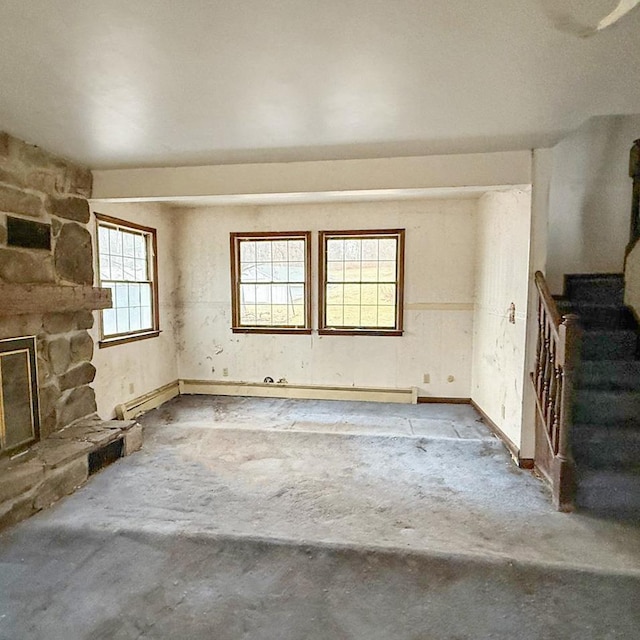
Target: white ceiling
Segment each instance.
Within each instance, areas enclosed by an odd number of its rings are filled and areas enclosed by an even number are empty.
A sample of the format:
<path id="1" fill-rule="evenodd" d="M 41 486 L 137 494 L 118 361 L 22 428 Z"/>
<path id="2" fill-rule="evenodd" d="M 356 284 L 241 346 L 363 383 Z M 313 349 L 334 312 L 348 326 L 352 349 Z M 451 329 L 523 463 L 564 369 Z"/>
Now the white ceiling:
<path id="1" fill-rule="evenodd" d="M 576 20 L 595 24 L 618 4 L 613 0 L 131 0 L 2 0 L 0 7 L 0 129 L 95 168 L 382 157 L 517 149 L 548 145 L 591 116 L 640 112 L 640 11 L 634 10 L 617 24 L 589 38 L 580 38 L 566 26 Z"/>

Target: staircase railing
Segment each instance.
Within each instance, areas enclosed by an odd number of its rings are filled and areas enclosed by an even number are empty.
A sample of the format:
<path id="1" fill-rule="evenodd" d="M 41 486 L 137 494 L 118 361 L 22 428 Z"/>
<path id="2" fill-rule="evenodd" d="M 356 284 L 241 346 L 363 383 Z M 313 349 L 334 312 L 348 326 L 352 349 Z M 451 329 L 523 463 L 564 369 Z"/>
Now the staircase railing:
<path id="1" fill-rule="evenodd" d="M 574 389 L 574 376 L 580 353 L 581 329 L 576 315 L 561 316 L 543 274 L 539 271 L 534 275 L 538 294 L 538 337 L 535 370 L 532 374 L 537 404 L 536 421 L 536 441 L 535 464 L 537 469 L 551 484 L 554 507 L 561 511 L 572 511 L 575 489 L 574 466 L 569 447 Z"/>

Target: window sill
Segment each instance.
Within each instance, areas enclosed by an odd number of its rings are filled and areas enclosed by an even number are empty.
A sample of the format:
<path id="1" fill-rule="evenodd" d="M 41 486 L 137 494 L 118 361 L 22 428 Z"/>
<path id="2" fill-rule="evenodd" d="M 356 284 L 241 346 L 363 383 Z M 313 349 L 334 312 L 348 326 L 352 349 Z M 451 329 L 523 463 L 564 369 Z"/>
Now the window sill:
<path id="1" fill-rule="evenodd" d="M 285 327 L 281 328 L 275 327 L 232 327 L 231 329 L 233 333 L 241 333 L 248 334 L 252 333 L 259 334 L 288 334 L 309 335 L 312 333 L 312 329 L 308 328 L 301 328 Z"/>
<path id="2" fill-rule="evenodd" d="M 318 335 L 328 336 L 329 335 L 352 336 L 389 336 L 400 337 L 404 334 L 402 330 L 355 329 L 333 329 L 325 328 L 318 330 Z"/>
<path id="3" fill-rule="evenodd" d="M 128 343 L 146 339 L 158 337 L 161 333 L 159 330 L 147 331 L 147 332 L 102 339 L 98 342 L 98 346 L 100 349 L 104 348 Z"/>

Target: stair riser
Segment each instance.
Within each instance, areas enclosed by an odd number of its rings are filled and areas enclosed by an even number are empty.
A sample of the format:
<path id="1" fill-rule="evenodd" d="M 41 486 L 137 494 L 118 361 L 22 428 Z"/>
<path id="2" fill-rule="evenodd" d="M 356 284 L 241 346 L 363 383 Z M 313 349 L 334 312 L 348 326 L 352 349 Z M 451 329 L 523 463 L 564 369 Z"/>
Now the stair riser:
<path id="1" fill-rule="evenodd" d="M 622 305 L 624 301 L 624 279 L 620 276 L 595 276 L 588 278 L 567 276 L 565 283 L 565 293 L 566 297 L 576 301 L 587 302 L 598 304 L 603 304 Z"/>
<path id="2" fill-rule="evenodd" d="M 603 361 L 601 363 L 595 362 L 583 362 L 578 373 L 578 387 L 583 388 L 598 388 L 604 390 L 636 390 L 640 391 L 640 362 L 622 361 L 615 362 Z"/>
<path id="3" fill-rule="evenodd" d="M 637 336 L 633 333 L 621 331 L 617 333 L 602 335 L 593 334 L 589 332 L 584 333 L 582 347 L 582 358 L 585 360 L 623 360 L 630 361 L 636 359 L 637 343 Z"/>
<path id="4" fill-rule="evenodd" d="M 578 437 L 574 437 L 572 448 L 573 455 L 577 465 L 582 468 L 597 469 L 612 469 L 633 472 L 640 472 L 640 440 L 636 438 L 626 438 L 618 436 L 607 439 L 593 439 L 582 443 Z"/>
<path id="5" fill-rule="evenodd" d="M 587 390 L 577 392 L 574 407 L 574 423 L 595 424 L 627 423 L 632 424 L 637 423 L 640 427 L 640 395 L 629 392 L 604 392 Z"/>
<path id="6" fill-rule="evenodd" d="M 607 512 L 628 515 L 634 514 L 640 517 L 640 475 L 620 475 L 613 478 L 609 472 L 591 474 L 588 478 L 578 478 L 578 488 L 576 496 L 577 507 L 600 512 Z"/>

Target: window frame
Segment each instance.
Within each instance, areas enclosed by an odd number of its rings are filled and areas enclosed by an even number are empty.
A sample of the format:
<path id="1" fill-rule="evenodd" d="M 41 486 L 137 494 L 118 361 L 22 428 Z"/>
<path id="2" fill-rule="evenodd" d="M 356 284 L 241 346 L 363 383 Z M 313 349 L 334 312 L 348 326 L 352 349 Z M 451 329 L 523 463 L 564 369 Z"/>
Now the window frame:
<path id="1" fill-rule="evenodd" d="M 151 315 L 153 328 L 144 330 L 127 332 L 115 335 L 105 336 L 104 332 L 103 311 L 99 315 L 99 339 L 98 344 L 99 348 L 103 348 L 156 337 L 161 333 L 160 326 L 158 292 L 157 230 L 154 228 L 95 212 L 96 228 L 96 270 L 98 286 L 102 286 L 102 279 L 100 273 L 100 256 L 99 233 L 100 226 L 120 228 L 125 231 L 134 232 L 143 232 L 147 237 L 147 267 L 151 285 L 151 300 L 152 306 Z"/>
<path id="2" fill-rule="evenodd" d="M 404 331 L 403 326 L 404 314 L 405 234 L 405 229 L 372 229 L 368 230 L 343 230 L 319 231 L 318 243 L 319 248 L 318 260 L 319 264 L 318 285 L 318 335 L 344 335 L 393 336 L 402 336 Z M 396 319 L 394 328 L 366 328 L 332 327 L 327 325 L 326 320 L 327 259 L 327 240 L 335 238 L 370 239 L 373 237 L 377 238 L 392 237 L 397 241 L 396 266 Z"/>
<path id="3" fill-rule="evenodd" d="M 232 324 L 231 329 L 233 333 L 256 334 L 290 334 L 307 335 L 312 333 L 311 318 L 311 301 L 312 297 L 311 290 L 312 283 L 311 274 L 311 231 L 292 231 L 290 232 L 230 232 L 230 241 L 231 287 Z M 268 240 L 278 240 L 303 239 L 305 244 L 305 255 L 304 259 L 305 269 L 304 285 L 305 289 L 304 302 L 305 309 L 304 313 L 305 323 L 304 327 L 286 326 L 250 325 L 241 325 L 240 320 L 241 316 L 240 309 L 240 253 L 239 249 L 241 240 L 251 240 L 256 241 L 261 239 Z M 272 279 L 268 284 L 274 284 Z"/>

